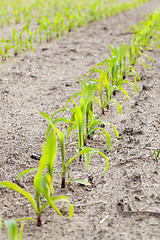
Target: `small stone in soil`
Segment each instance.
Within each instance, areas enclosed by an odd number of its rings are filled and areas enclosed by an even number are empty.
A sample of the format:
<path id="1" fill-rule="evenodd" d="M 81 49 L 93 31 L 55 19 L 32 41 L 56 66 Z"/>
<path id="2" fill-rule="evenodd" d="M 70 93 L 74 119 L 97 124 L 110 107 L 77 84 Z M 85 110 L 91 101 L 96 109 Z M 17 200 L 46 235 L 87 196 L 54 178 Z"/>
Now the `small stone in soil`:
<path id="1" fill-rule="evenodd" d="M 66 82 L 65 86 L 67 87 L 72 86 L 72 83 L 70 82 Z"/>
<path id="2" fill-rule="evenodd" d="M 150 87 L 143 85 L 142 90 L 146 91 L 150 90 Z"/>
<path id="3" fill-rule="evenodd" d="M 47 48 L 42 48 L 42 51 L 47 51 L 49 49 Z"/>
<path id="4" fill-rule="evenodd" d="M 31 74 L 30 76 L 33 78 L 38 78 L 37 75 Z"/>
<path id="5" fill-rule="evenodd" d="M 40 160 L 40 159 L 42 155 L 42 153 L 33 153 L 31 156 L 32 159 Z"/>

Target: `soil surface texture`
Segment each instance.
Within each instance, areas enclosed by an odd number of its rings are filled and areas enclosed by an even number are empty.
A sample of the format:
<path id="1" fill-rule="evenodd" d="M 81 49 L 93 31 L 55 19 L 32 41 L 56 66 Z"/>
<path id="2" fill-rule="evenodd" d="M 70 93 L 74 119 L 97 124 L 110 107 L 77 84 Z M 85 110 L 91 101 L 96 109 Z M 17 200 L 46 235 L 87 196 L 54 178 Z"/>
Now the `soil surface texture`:
<path id="1" fill-rule="evenodd" d="M 160 159 L 155 160 L 153 148 L 157 152 L 160 147 L 160 51 L 154 48 L 147 53 L 153 58 L 153 62 L 145 60 L 152 70 L 138 66 L 136 68 L 142 80 L 137 83 L 139 91 L 136 95 L 131 88 L 127 87 L 128 93 L 132 101 L 123 101 L 124 96 L 118 92 L 117 97 L 122 105 L 123 113 L 120 117 L 115 106 L 105 112 L 105 120 L 113 124 L 117 129 L 120 135 L 119 141 L 111 128 L 107 129 L 111 135 L 112 143 L 112 148 L 108 155 L 110 166 L 104 177 L 100 178 L 105 168 L 105 160 L 96 154 L 91 158 L 88 170 L 86 170 L 83 161 L 79 163 L 78 159 L 70 166 L 70 178 L 88 179 L 93 182 L 91 187 L 86 187 L 73 183 L 64 190 L 61 190 L 61 179 L 55 172 L 54 190 L 56 195 L 65 195 L 69 197 L 74 207 L 74 213 L 72 218 L 68 220 L 68 209 L 61 206 L 64 217 L 60 217 L 54 210 L 49 207 L 42 214 L 43 227 L 39 228 L 34 222 L 26 221 L 24 229 L 24 240 L 68 240 L 160 240 L 160 234 Z M 10 59 L 8 63 L 4 63 L 0 73 L 0 181 L 9 181 L 14 182 L 18 174 L 26 169 L 38 166 L 39 160 L 30 158 L 33 153 L 41 153 L 46 131 L 48 126 L 45 120 L 33 110 L 45 112 L 51 116 L 55 111 L 63 107 L 70 96 L 80 90 L 80 84 L 74 77 L 81 78 L 86 71 L 96 64 L 104 60 L 110 52 L 108 45 L 120 46 L 124 41 L 129 44 L 133 35 L 125 32 L 132 26 L 145 19 L 144 16 L 160 8 L 160 0 L 153 0 L 139 7 L 95 23 L 89 23 L 87 28 L 82 28 L 72 31 L 69 37 L 65 36 L 51 43 L 41 44 L 34 44 L 35 52 L 25 52 L 16 57 L 16 63 Z M 0 214 L 3 220 L 11 218 L 32 217 L 36 219 L 36 215 L 28 201 L 21 195 L 4 188 L 0 190 Z M 106 146 L 105 137 L 96 135 L 93 139 L 87 142 L 88 146 L 97 147 L 106 154 Z M 33 185 L 34 172 L 19 180 L 21 186 L 35 196 Z M 75 147 L 66 143 L 66 160 L 75 154 Z M 2 234 L 2 240 L 7 239 L 7 231 L 3 225 Z M 55 165 L 60 169 L 60 153 L 58 153 Z"/>

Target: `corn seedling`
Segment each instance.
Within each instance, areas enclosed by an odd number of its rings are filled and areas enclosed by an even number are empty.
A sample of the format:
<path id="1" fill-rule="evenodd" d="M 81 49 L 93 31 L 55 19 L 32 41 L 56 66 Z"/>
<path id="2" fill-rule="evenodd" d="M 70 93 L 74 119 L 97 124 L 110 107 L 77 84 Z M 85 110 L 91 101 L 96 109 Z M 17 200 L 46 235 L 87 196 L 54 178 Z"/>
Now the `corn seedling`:
<path id="1" fill-rule="evenodd" d="M 114 99 L 112 98 L 111 100 L 111 97 L 114 91 L 118 89 L 117 86 L 114 85 L 110 86 L 110 84 L 108 80 L 107 79 L 106 75 L 104 71 L 102 71 L 100 75 L 99 81 L 98 84 L 98 90 L 100 98 L 100 101 L 95 95 L 94 98 L 95 100 L 101 108 L 102 112 L 102 115 L 104 115 L 104 110 L 106 105 L 108 110 L 109 108 L 109 106 L 115 103 L 117 103 L 118 110 L 121 116 L 122 112 L 122 110 L 121 106 L 118 101 L 114 98 Z M 104 97 L 102 92 L 103 90 L 103 86 L 105 89 L 106 94 L 106 98 L 104 101 Z"/>
<path id="2" fill-rule="evenodd" d="M 82 155 L 83 154 L 85 154 L 86 157 L 89 155 L 87 154 L 91 152 L 91 149 L 85 148 L 85 149 L 81 151 L 73 157 L 66 163 L 65 160 L 65 133 L 63 133 L 57 128 L 55 128 L 56 133 L 57 133 L 60 144 L 61 151 L 62 165 L 62 172 L 59 172 L 59 173 L 61 176 L 62 180 L 61 184 L 61 188 L 65 188 L 65 185 L 70 183 L 73 182 L 77 182 L 85 185 L 89 185 L 91 184 L 86 181 L 80 179 L 76 179 L 70 180 L 70 176 L 67 183 L 66 182 L 66 172 L 69 166 L 72 162 L 76 158 Z"/>
<path id="3" fill-rule="evenodd" d="M 53 22 L 50 20 L 45 16 L 43 16 L 42 19 L 38 19 L 37 22 L 40 26 L 40 28 L 42 32 L 45 31 L 46 41 L 48 42 L 52 40 L 53 38 L 52 34 L 53 32 Z"/>
<path id="4" fill-rule="evenodd" d="M 86 185 L 90 185 L 89 183 L 83 180 L 79 179 L 72 179 L 71 181 L 69 177 L 68 182 L 66 182 L 66 173 L 70 164 L 78 157 L 80 158 L 83 155 L 85 155 L 85 161 L 86 169 L 88 169 L 89 161 L 89 154 L 98 154 L 98 153 L 105 158 L 106 162 L 107 163 L 106 168 L 103 174 L 108 170 L 109 164 L 107 157 L 98 149 L 84 147 L 84 133 L 82 129 L 83 129 L 82 122 L 80 122 L 81 116 L 81 111 L 76 104 L 77 110 L 79 112 L 74 112 L 77 125 L 78 125 L 78 142 L 79 150 L 75 156 L 71 158 L 68 162 L 66 162 L 65 157 L 65 132 L 60 131 L 55 125 L 58 122 L 62 121 L 62 119 L 66 122 L 68 122 L 73 125 L 73 120 L 71 116 L 71 121 L 69 121 L 65 118 L 58 118 L 53 121 L 53 117 L 57 114 L 57 112 L 63 111 L 66 109 L 61 109 L 54 114 L 52 115 L 52 119 L 46 114 L 42 112 L 39 113 L 50 123 L 48 124 L 50 124 L 47 130 L 46 139 L 49 133 L 51 135 L 50 131 L 54 131 L 50 129 L 54 129 L 58 137 L 60 144 L 61 153 L 62 165 L 62 170 L 61 172 L 56 170 L 60 175 L 62 179 L 61 186 L 63 188 L 65 188 L 65 185 L 70 183 L 73 182 L 77 182 Z M 57 139 L 56 141 L 55 136 L 54 134 L 54 139 L 52 143 L 53 144 L 48 145 L 48 151 L 51 147 L 54 149 L 58 148 L 52 145 L 56 145 Z M 106 134 L 107 139 L 111 139 L 109 137 L 111 136 L 107 135 Z M 56 169 L 53 169 L 52 167 L 52 171 Z M 109 144 L 108 147 L 109 149 Z"/>
<path id="5" fill-rule="evenodd" d="M 4 38 L 2 38 L 0 49 L 1 57 L 2 57 L 2 61 L 7 60 L 8 57 L 11 56 L 13 55 L 8 51 L 14 46 L 10 46 L 10 44 L 9 40 L 7 40 Z"/>
<path id="6" fill-rule="evenodd" d="M 95 116 L 91 110 L 90 113 L 90 117 L 89 115 L 90 121 L 90 123 L 88 131 L 86 135 L 85 136 L 85 140 L 89 135 L 90 137 L 96 135 L 105 134 L 106 138 L 107 146 L 107 152 L 109 152 L 111 147 L 111 138 L 109 133 L 104 129 L 104 126 L 108 125 L 112 127 L 117 137 L 118 138 L 119 138 L 119 134 L 115 127 L 113 125 L 106 121 L 102 121 L 102 117 L 98 119 L 97 120 L 96 114 Z M 103 127 L 101 127 L 102 125 Z"/>
<path id="7" fill-rule="evenodd" d="M 89 84 L 88 85 L 84 83 L 79 79 L 78 79 L 82 85 L 82 88 L 80 93 L 77 93 L 70 97 L 71 98 L 67 101 L 66 106 L 70 100 L 74 103 L 75 107 L 74 109 L 71 109 L 72 113 L 71 122 L 69 126 L 67 137 L 68 138 L 72 130 L 76 130 L 77 128 L 78 140 L 78 144 L 79 152 L 82 150 L 85 144 L 84 140 L 85 132 L 85 131 L 88 132 L 89 124 L 89 112 L 94 110 L 92 109 L 93 103 L 93 97 L 97 87 L 96 83 L 92 82 Z M 76 102 L 73 99 L 73 97 L 78 97 L 76 96 L 80 95 L 80 106 L 78 106 Z M 80 158 L 81 160 L 81 155 Z"/>
<path id="8" fill-rule="evenodd" d="M 81 184 L 90 186 L 91 185 L 89 182 L 79 179 L 74 179 L 70 180 L 70 177 L 68 177 L 68 181 L 66 183 L 66 173 L 70 164 L 77 158 L 82 155 L 85 155 L 85 161 L 86 169 L 88 169 L 89 163 L 89 154 L 98 154 L 98 153 L 105 158 L 107 164 L 106 165 L 105 172 L 104 170 L 103 174 L 108 170 L 109 164 L 107 157 L 98 149 L 91 148 L 87 148 L 85 147 L 80 151 L 73 157 L 67 162 L 65 162 L 65 144 L 64 137 L 65 133 L 62 133 L 59 129 L 55 128 L 55 130 L 58 136 L 60 143 L 61 150 L 62 164 L 62 172 L 59 172 L 61 176 L 62 180 L 61 184 L 61 188 L 65 188 L 65 185 L 70 184 L 68 183 L 74 182 L 81 183 Z"/>
<path id="9" fill-rule="evenodd" d="M 46 146 L 44 143 L 43 146 L 43 154 L 40 160 L 40 161 L 37 173 L 34 179 L 34 186 L 36 194 L 36 202 L 35 200 L 31 194 L 14 183 L 3 181 L 0 182 L 0 187 L 6 187 L 11 189 L 20 193 L 29 200 L 37 215 L 37 226 L 41 226 L 42 225 L 41 218 L 41 214 L 44 209 L 49 205 L 61 216 L 63 215 L 61 213 L 55 205 L 56 202 L 61 202 L 59 201 L 68 202 L 70 206 L 69 217 L 70 219 L 73 213 L 73 207 L 70 203 L 69 197 L 65 196 L 61 196 L 53 197 L 53 192 L 54 194 L 53 187 L 52 177 L 53 171 L 53 166 L 55 155 L 56 149 L 52 150 L 53 145 L 53 141 L 55 138 L 54 130 L 52 130 L 47 140 Z M 46 200 L 46 201 L 41 207 L 41 200 L 42 194 L 43 194 Z M 50 173 L 43 174 L 43 173 L 46 166 L 47 165 L 49 172 Z M 35 219 L 31 218 L 29 220 L 36 221 Z"/>
<path id="10" fill-rule="evenodd" d="M 14 56 L 17 56 L 20 50 L 21 52 L 23 49 L 23 42 L 21 38 L 21 35 L 19 36 L 16 31 L 15 28 L 13 28 L 12 39 L 8 40 L 14 50 Z"/>
<path id="11" fill-rule="evenodd" d="M 68 32 L 68 28 L 65 22 L 64 15 L 63 17 L 61 13 L 57 13 L 56 17 L 52 20 L 54 20 L 53 26 L 53 30 L 56 34 L 58 38 L 59 40 L 61 36 L 64 32 Z"/>

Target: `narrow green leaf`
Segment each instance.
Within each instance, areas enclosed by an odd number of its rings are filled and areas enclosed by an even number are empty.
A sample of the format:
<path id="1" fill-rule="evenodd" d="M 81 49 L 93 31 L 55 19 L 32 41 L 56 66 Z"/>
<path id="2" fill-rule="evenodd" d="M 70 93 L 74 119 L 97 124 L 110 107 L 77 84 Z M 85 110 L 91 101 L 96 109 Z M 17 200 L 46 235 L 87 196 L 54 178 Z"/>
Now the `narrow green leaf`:
<path id="1" fill-rule="evenodd" d="M 61 202 L 66 202 L 70 204 L 69 216 L 69 220 L 72 216 L 74 211 L 74 207 L 73 206 L 70 202 L 69 198 L 66 196 L 59 196 L 52 198 L 52 201 L 55 202 L 59 202 L 63 201 Z"/>
<path id="2" fill-rule="evenodd" d="M 127 98 L 132 102 L 132 101 L 123 87 L 119 86 L 118 88 L 122 91 Z"/>
<path id="3" fill-rule="evenodd" d="M 88 169 L 89 163 L 89 156 L 90 158 L 89 153 L 88 151 L 85 155 L 85 161 L 86 169 Z"/>
<path id="4" fill-rule="evenodd" d="M 104 132 L 106 136 L 107 146 L 107 152 L 109 152 L 111 147 L 111 139 L 110 134 L 104 129 L 99 127 L 97 128 L 96 129 L 96 130 L 100 130 Z"/>
<path id="5" fill-rule="evenodd" d="M 75 182 L 83 185 L 90 186 L 92 185 L 88 182 L 84 180 L 80 179 L 74 179 L 69 181 L 65 184 L 68 184 L 72 182 Z"/>
<path id="6" fill-rule="evenodd" d="M 39 164 L 38 171 L 34 179 L 34 184 L 37 194 L 40 190 L 41 179 L 42 177 L 43 171 L 46 165 L 47 161 L 47 157 L 45 145 L 43 143 L 43 154 L 40 160 Z"/>
<path id="7" fill-rule="evenodd" d="M 112 125 L 111 125 L 117 137 L 118 138 L 119 138 L 119 134 L 115 127 Z"/>
<path id="8" fill-rule="evenodd" d="M 31 172 L 35 171 L 39 168 L 35 167 L 37 168 L 33 168 L 27 169 L 19 174 L 16 179 L 18 180 L 23 177 L 27 175 Z"/>
<path id="9" fill-rule="evenodd" d="M 48 171 L 52 179 L 53 173 L 53 168 L 55 160 L 55 159 L 57 152 L 57 140 L 56 135 L 54 129 L 51 130 L 53 131 L 51 131 L 46 143 L 46 147 L 45 148 L 47 160 L 47 165 Z"/>
<path id="10" fill-rule="evenodd" d="M 25 217 L 24 218 L 20 218 L 15 221 L 18 222 L 27 220 L 32 221 L 36 223 L 37 223 L 37 220 L 33 219 L 34 218 Z"/>
<path id="11" fill-rule="evenodd" d="M 44 195 L 46 199 L 52 208 L 61 216 L 63 215 L 61 213 L 55 205 L 53 201 L 50 196 L 50 190 L 48 185 L 47 176 L 48 175 L 44 175 L 41 180 L 41 188 Z M 43 207 L 42 209 L 41 207 L 41 213 L 42 211 Z"/>
<path id="12" fill-rule="evenodd" d="M 19 239 L 17 240 L 22 240 L 23 236 L 23 232 L 25 221 L 23 221 L 20 228 Z"/>
<path id="13" fill-rule="evenodd" d="M 35 201 L 31 194 L 20 187 L 16 184 L 14 183 L 3 181 L 0 182 L 0 187 L 6 187 L 13 190 L 18 192 L 20 193 L 28 199 L 32 205 L 36 212 L 37 214 L 38 212 L 37 208 L 35 202 Z"/>
<path id="14" fill-rule="evenodd" d="M 18 228 L 16 224 L 15 220 L 11 219 L 6 221 L 5 220 L 5 224 L 8 230 L 8 239 L 11 240 L 17 240 L 18 232 Z"/>
<path id="15" fill-rule="evenodd" d="M 120 115 L 122 115 L 122 108 L 118 101 L 117 102 L 117 107 Z"/>

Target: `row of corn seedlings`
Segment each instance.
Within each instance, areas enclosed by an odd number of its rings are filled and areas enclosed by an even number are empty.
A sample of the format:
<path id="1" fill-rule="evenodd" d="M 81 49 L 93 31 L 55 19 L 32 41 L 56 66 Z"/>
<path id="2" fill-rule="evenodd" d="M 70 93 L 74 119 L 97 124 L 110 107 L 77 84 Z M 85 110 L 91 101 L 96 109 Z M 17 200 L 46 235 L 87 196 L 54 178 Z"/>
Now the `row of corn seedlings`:
<path id="1" fill-rule="evenodd" d="M 83 81 L 79 79 L 80 83 L 82 86 L 81 91 L 76 93 L 70 97 L 65 106 L 54 113 L 50 118 L 48 114 L 42 112 L 38 112 L 48 121 L 49 124 L 46 135 L 46 141 L 43 145 L 43 154 L 37 168 L 28 169 L 24 171 L 17 176 L 17 181 L 28 174 L 32 171 L 36 171 L 33 184 L 34 185 L 36 200 L 32 195 L 17 184 L 11 182 L 3 181 L 0 182 L 0 187 L 6 187 L 22 194 L 31 204 L 37 216 L 37 219 L 31 218 L 25 218 L 19 219 L 16 221 L 27 220 L 31 220 L 36 222 L 38 226 L 42 226 L 41 214 L 49 204 L 58 214 L 62 216 L 61 211 L 56 207 L 55 203 L 61 201 L 69 203 L 69 218 L 71 218 L 73 213 L 73 207 L 68 197 L 66 196 L 54 196 L 54 173 L 58 172 L 61 178 L 61 187 L 63 188 L 72 182 L 77 182 L 86 185 L 92 185 L 88 182 L 80 179 L 71 179 L 70 176 L 69 168 L 71 168 L 71 164 L 77 157 L 80 161 L 84 160 L 86 169 L 88 168 L 90 159 L 90 154 L 100 154 L 106 160 L 106 166 L 102 175 L 108 170 L 109 164 L 108 159 L 104 153 L 97 148 L 93 148 L 89 146 L 90 142 L 88 140 L 96 134 L 105 134 L 107 146 L 107 151 L 109 151 L 111 147 L 111 141 L 110 134 L 104 129 L 105 125 L 110 125 L 114 130 L 117 137 L 119 137 L 118 132 L 112 124 L 102 120 L 104 112 L 104 108 L 108 108 L 112 105 L 116 103 L 120 114 L 122 114 L 122 108 L 116 97 L 115 91 L 119 90 L 130 100 L 131 100 L 124 88 L 124 84 L 129 84 L 136 91 L 138 91 L 136 84 L 137 79 L 140 79 L 138 74 L 134 68 L 134 64 L 137 63 L 143 64 L 144 66 L 148 67 L 141 58 L 142 55 L 149 57 L 143 52 L 147 49 L 151 49 L 154 43 L 158 47 L 159 39 L 158 35 L 160 23 L 160 11 L 156 11 L 155 13 L 151 14 L 147 20 L 142 22 L 139 26 L 133 27 L 135 32 L 130 46 L 124 43 L 118 48 L 111 46 L 111 55 L 101 63 L 98 64 L 84 74 Z M 75 154 L 69 159 L 65 159 L 65 148 L 66 138 L 70 138 L 71 135 L 77 135 L 77 141 L 74 143 L 77 145 Z M 60 144 L 61 160 L 61 170 L 55 169 L 54 165 L 58 149 L 58 140 Z M 102 112 L 102 117 L 97 119 L 94 106 L 98 103 Z M 99 78 L 92 78 L 93 73 L 95 74 L 99 74 Z M 73 103 L 74 107 L 70 108 L 68 106 L 69 102 Z M 103 89 L 105 90 L 106 96 L 103 95 Z M 65 116 L 66 114 L 70 116 L 70 118 Z M 99 93 L 99 97 L 97 97 L 97 92 Z M 133 78 L 135 82 L 131 82 Z M 68 177 L 66 176 L 68 172 Z"/>
<path id="2" fill-rule="evenodd" d="M 36 20 L 40 16 L 45 16 L 49 18 L 52 16 L 56 16 L 58 12 L 65 16 L 71 15 L 78 20 L 80 16 L 84 18 L 86 22 L 87 21 L 93 21 L 107 16 L 106 15 L 110 15 L 115 14 L 123 10 L 137 6 L 150 0 L 133 0 L 131 3 L 130 1 L 123 4 L 116 3 L 116 0 L 96 0 L 92 1 L 82 0 L 78 1 L 72 0 L 63 1 L 49 0 L 44 1 L 34 0 L 28 0 L 27 2 L 23 0 L 15 0 L 13 1 L 9 0 L 3 1 L 1 0 L 0 20 L 1 26 L 5 25 L 5 26 L 11 23 L 13 24 L 23 22 L 27 23 L 30 19 L 35 18 Z"/>
<path id="3" fill-rule="evenodd" d="M 1 63 L 6 60 L 11 56 L 14 57 L 18 55 L 20 53 L 27 50 L 32 50 L 33 52 L 33 43 L 32 34 L 30 30 L 29 29 L 29 23 L 23 27 L 22 31 L 18 32 L 17 32 L 14 27 L 13 30 L 12 35 L 10 39 L 5 39 L 3 36 L 2 39 L 0 42 L 0 47 Z"/>
<path id="4" fill-rule="evenodd" d="M 37 28 L 34 32 L 30 30 L 33 17 L 31 13 L 30 13 L 32 8 L 37 7 L 39 10 L 44 8 L 44 1 L 40 2 L 35 1 L 32 7 L 28 5 L 24 7 L 22 11 L 18 10 L 16 7 L 16 1 L 14 5 L 9 2 L 14 10 L 18 12 L 17 17 L 21 16 L 20 12 L 25 12 L 25 16 L 28 16 L 25 25 L 20 32 L 16 32 L 14 27 L 10 38 L 6 40 L 3 36 L 0 42 L 0 49 L 1 63 L 9 57 L 18 55 L 19 53 L 29 49 L 33 50 L 33 41 L 36 41 L 40 43 L 44 42 L 48 42 L 56 37 L 60 38 L 62 34 L 66 33 L 67 34 L 74 28 L 79 27 L 83 25 L 87 25 L 88 21 L 94 21 L 101 18 L 119 13 L 135 7 L 150 0 L 135 0 L 131 2 L 116 4 L 111 4 L 111 0 L 98 1 L 96 0 L 89 3 L 83 2 L 77 3 L 73 1 L 68 0 L 68 1 L 61 2 L 46 0 L 50 2 L 48 2 L 47 6 L 50 6 L 50 9 L 53 9 L 54 13 L 47 14 L 46 12 L 40 14 L 41 17 L 35 17 L 37 24 Z M 29 9 L 29 13 L 26 15 L 26 9 Z M 7 20 L 8 19 L 13 18 L 8 16 Z M 3 16 L 3 10 L 1 10 L 2 14 Z M 15 21 L 18 22 L 18 20 Z"/>

